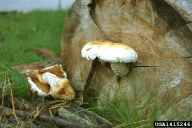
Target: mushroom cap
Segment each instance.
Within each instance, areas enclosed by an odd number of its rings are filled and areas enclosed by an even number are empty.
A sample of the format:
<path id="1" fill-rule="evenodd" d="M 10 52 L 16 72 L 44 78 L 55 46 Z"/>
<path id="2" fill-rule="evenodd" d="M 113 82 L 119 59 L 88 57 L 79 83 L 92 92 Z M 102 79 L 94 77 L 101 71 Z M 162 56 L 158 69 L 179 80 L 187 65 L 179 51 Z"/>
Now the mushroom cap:
<path id="1" fill-rule="evenodd" d="M 83 48 L 81 52 L 82 56 L 82 57 L 86 57 L 89 61 L 89 59 L 94 60 L 97 56 L 100 60 L 104 61 L 109 62 L 122 62 L 127 63 L 132 62 L 136 62 L 138 56 L 136 51 L 130 47 L 124 44 L 118 43 L 114 43 L 107 41 L 92 41 L 88 43 L 83 47 Z"/>
<path id="2" fill-rule="evenodd" d="M 58 99 L 71 100 L 75 98 L 75 93 L 73 89 L 70 84 L 70 81 L 68 79 L 65 79 L 61 80 L 58 84 L 51 88 L 51 96 L 56 99 Z"/>
<path id="3" fill-rule="evenodd" d="M 45 97 L 50 95 L 50 86 L 42 82 L 34 75 L 27 73 L 24 74 L 29 86 L 31 90 L 31 91 L 40 96 L 41 96 Z"/>
<path id="4" fill-rule="evenodd" d="M 38 78 L 41 82 L 44 82 L 42 76 L 42 74 L 46 73 L 50 73 L 55 75 L 57 77 L 62 79 L 66 79 L 67 78 L 67 74 L 66 73 L 63 69 L 61 64 L 56 64 L 58 65 L 55 65 L 48 67 L 38 70 L 33 70 L 33 71 Z"/>
<path id="5" fill-rule="evenodd" d="M 60 78 L 67 78 L 67 74 L 66 73 L 63 69 L 61 64 L 56 64 L 58 65 L 55 65 L 48 67 L 38 70 L 36 70 L 40 73 L 38 74 L 44 74 L 42 73 L 48 72 L 53 74 Z"/>

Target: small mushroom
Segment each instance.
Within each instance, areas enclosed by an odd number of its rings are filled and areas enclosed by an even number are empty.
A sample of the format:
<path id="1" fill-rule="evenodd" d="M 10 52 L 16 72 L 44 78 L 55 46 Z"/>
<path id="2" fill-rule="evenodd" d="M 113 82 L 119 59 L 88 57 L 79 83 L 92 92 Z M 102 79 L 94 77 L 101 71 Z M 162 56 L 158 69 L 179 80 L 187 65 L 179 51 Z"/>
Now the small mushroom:
<path id="1" fill-rule="evenodd" d="M 138 56 L 136 51 L 130 47 L 124 44 L 118 43 L 114 43 L 107 41 L 91 41 L 84 46 L 81 52 L 82 56 L 82 57 L 86 57 L 89 61 L 89 59 L 93 60 L 97 57 L 100 59 L 98 59 L 101 63 L 101 64 L 105 65 L 105 63 L 109 62 L 111 66 L 111 68 L 116 75 L 121 77 L 127 75 L 127 74 L 129 71 L 129 67 L 126 63 L 132 62 L 136 62 Z"/>
<path id="2" fill-rule="evenodd" d="M 42 83 L 41 87 L 42 86 L 49 85 L 50 87 L 49 93 L 53 98 L 58 99 L 71 100 L 75 97 L 75 93 L 73 89 L 70 84 L 70 82 L 67 78 L 67 75 L 65 71 L 63 70 L 61 65 L 55 65 L 50 67 L 49 67 L 39 70 L 33 70 L 36 76 L 35 76 L 38 80 L 38 81 Z M 30 83 L 28 78 L 27 80 L 30 85 L 28 86 L 31 86 L 31 81 Z M 33 92 L 34 92 L 32 88 L 30 87 Z"/>

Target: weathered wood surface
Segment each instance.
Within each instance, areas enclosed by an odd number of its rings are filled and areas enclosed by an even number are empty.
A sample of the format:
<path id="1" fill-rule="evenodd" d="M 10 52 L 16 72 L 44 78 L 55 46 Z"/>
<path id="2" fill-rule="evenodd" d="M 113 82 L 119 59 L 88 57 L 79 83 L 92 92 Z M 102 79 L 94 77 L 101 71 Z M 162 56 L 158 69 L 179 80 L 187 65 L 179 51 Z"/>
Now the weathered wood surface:
<path id="1" fill-rule="evenodd" d="M 101 89 L 98 102 L 99 106 L 103 98 L 103 90 L 110 98 L 119 97 L 119 94 L 123 93 L 129 100 L 134 99 L 134 88 L 136 87 L 137 100 L 144 102 L 147 96 L 154 96 L 158 97 L 157 101 L 173 98 L 179 99 L 188 98 L 192 92 L 192 47 L 191 10 L 191 6 L 184 6 L 180 4 L 181 0 L 171 0 L 167 1 L 159 0 L 97 0 L 76 0 L 76 1 L 71 8 L 66 18 L 65 25 L 63 31 L 61 46 L 61 56 L 62 64 L 70 79 L 72 79 L 72 86 L 77 89 L 83 89 L 89 72 L 91 68 L 91 61 L 81 57 L 81 50 L 86 43 L 95 40 L 106 40 L 126 44 L 135 49 L 138 54 L 138 61 L 131 65 L 134 67 L 127 76 L 121 78 L 120 82 L 118 83 L 112 70 L 98 63 L 95 75 L 94 75 L 93 79 Z M 167 100 L 167 102 L 163 102 L 162 107 L 168 105 L 172 100 Z M 97 90 L 97 86 L 92 82 L 92 86 Z M 192 98 L 191 100 L 186 100 L 187 104 L 192 102 Z M 185 0 L 189 5 L 191 4 L 191 1 Z M 143 91 L 141 88 L 142 85 Z"/>
<path id="2" fill-rule="evenodd" d="M 30 119 L 34 119 L 37 113 L 42 113 L 38 115 L 42 117 L 38 118 L 41 121 L 53 124 L 55 124 L 58 126 L 70 126 L 71 124 L 71 127 L 86 127 L 90 128 L 93 126 L 97 127 L 98 128 L 112 128 L 113 126 L 109 121 L 97 115 L 97 114 L 90 110 L 84 109 L 78 106 L 73 105 L 73 103 L 67 107 L 62 107 L 67 105 L 68 104 L 59 106 L 58 104 L 62 104 L 60 103 L 52 104 L 48 104 L 52 101 L 47 100 L 43 101 L 45 102 L 44 106 L 42 103 L 40 106 L 40 101 L 31 102 L 19 97 L 15 97 L 16 100 L 17 98 L 18 104 L 14 99 L 14 104 L 17 116 L 21 117 L 25 117 L 29 116 L 28 120 Z M 0 114 L 6 115 L 13 114 L 13 110 L 9 108 L 2 106 L 0 106 Z M 6 101 L 7 103 L 5 104 L 8 104 L 13 100 L 10 98 Z M 22 107 L 22 111 L 17 110 L 20 109 L 21 109 Z M 35 110 L 39 110 L 38 112 Z M 20 106 L 17 105 L 20 104 Z"/>
<path id="3" fill-rule="evenodd" d="M 55 65 L 56 64 L 61 64 L 61 59 L 59 58 L 57 59 L 55 59 L 47 61 L 38 62 L 26 64 L 20 65 L 11 66 L 12 69 L 17 72 L 24 73 L 28 72 L 29 73 L 33 73 L 33 70 L 37 70 L 51 66 Z"/>
<path id="4" fill-rule="evenodd" d="M 167 2 L 176 10 L 180 13 L 180 15 L 184 18 L 187 23 L 191 23 L 192 21 L 192 1 L 190 0 L 164 0 Z"/>
<path id="5" fill-rule="evenodd" d="M 36 47 L 32 47 L 33 51 L 34 50 L 39 54 L 44 57 L 50 57 L 55 59 L 56 58 L 60 58 L 60 55 L 59 55 L 53 51 L 50 50 L 45 48 Z"/>
<path id="6" fill-rule="evenodd" d="M 35 117 L 39 120 L 43 122 L 54 124 L 61 127 L 66 127 L 75 128 L 79 127 L 80 128 L 91 128 L 90 126 L 79 123 L 73 122 L 68 120 L 55 117 L 48 116 L 42 115 L 38 115 L 40 116 Z M 13 109 L 11 109 L 6 107 L 0 106 L 0 114 L 7 115 L 12 115 L 13 113 Z M 16 115 L 20 117 L 27 118 L 31 116 L 31 113 L 26 111 L 15 110 Z M 32 115 L 33 119 L 35 116 L 33 117 Z"/>

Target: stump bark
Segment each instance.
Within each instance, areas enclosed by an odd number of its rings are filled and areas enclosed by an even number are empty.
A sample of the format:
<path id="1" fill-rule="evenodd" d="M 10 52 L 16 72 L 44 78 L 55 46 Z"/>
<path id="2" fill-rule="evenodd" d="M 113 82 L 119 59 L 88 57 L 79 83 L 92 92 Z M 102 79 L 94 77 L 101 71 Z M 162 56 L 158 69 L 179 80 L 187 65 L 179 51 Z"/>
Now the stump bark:
<path id="1" fill-rule="evenodd" d="M 157 97 L 156 101 L 163 101 L 160 107 L 165 107 L 171 103 L 173 98 L 177 99 L 177 111 L 180 111 L 187 107 L 192 105 L 191 92 L 192 94 L 192 13 L 192 2 L 188 0 L 112 0 L 76 0 L 67 15 L 63 32 L 61 44 L 61 58 L 64 69 L 68 73 L 68 78 L 72 80 L 72 86 L 77 90 L 82 90 L 85 84 L 89 72 L 91 68 L 91 61 L 81 57 L 81 50 L 86 43 L 95 40 L 107 40 L 113 42 L 120 43 L 128 45 L 137 51 L 138 55 L 138 62 L 130 64 L 133 68 L 130 70 L 129 74 L 122 78 L 117 82 L 115 75 L 110 68 L 108 68 L 98 63 L 97 66 L 96 72 L 93 77 L 92 87 L 99 91 L 99 95 L 100 99 L 97 101 L 100 106 L 103 100 L 102 96 L 106 94 L 112 99 L 116 97 L 119 98 L 121 93 L 129 100 L 134 101 L 135 97 L 140 105 L 145 104 L 148 96 Z M 180 104 L 185 101 L 186 105 Z"/>

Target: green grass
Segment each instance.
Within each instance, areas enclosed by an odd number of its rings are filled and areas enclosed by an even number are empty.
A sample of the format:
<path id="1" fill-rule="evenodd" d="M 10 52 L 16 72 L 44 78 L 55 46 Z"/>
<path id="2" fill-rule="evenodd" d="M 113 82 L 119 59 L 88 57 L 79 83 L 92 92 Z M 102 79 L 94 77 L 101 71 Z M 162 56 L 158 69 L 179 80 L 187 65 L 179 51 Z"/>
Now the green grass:
<path id="1" fill-rule="evenodd" d="M 19 13 L 9 14 L 0 14 L 0 81 L 3 81 L 6 72 L 8 72 L 9 77 L 12 84 L 14 88 L 14 93 L 18 96 L 20 96 L 26 99 L 29 99 L 29 88 L 27 83 L 23 75 L 15 72 L 9 67 L 12 65 L 18 65 L 41 61 L 52 59 L 50 58 L 44 58 L 38 55 L 31 47 L 40 47 L 49 49 L 59 54 L 60 56 L 61 38 L 65 17 L 68 12 L 63 10 L 51 11 L 43 11 L 37 10 L 26 14 Z M 167 101 L 157 101 L 158 97 L 153 94 L 149 96 L 142 87 L 142 79 L 140 78 L 139 83 L 135 78 L 135 76 L 139 77 L 139 75 L 135 71 L 135 75 L 132 79 L 132 84 L 131 84 L 134 89 L 134 97 L 132 98 L 123 96 L 123 93 L 120 93 L 118 98 L 116 97 L 112 100 L 107 96 L 106 92 L 102 92 L 104 95 L 100 98 L 104 99 L 102 100 L 99 107 L 96 103 L 98 96 L 99 92 L 95 91 L 95 88 L 90 88 L 87 92 L 84 101 L 89 104 L 83 105 L 83 107 L 93 111 L 110 121 L 116 126 L 127 128 L 140 127 L 153 127 L 153 121 L 158 120 L 162 113 L 172 107 L 174 111 L 175 104 L 181 99 L 171 99 L 170 104 L 166 107 L 161 109 L 161 105 Z M 141 107 L 140 101 L 136 102 L 137 96 L 137 89 L 142 90 L 140 95 L 144 95 L 147 99 Z M 173 111 L 168 120 L 180 119 L 183 120 L 182 115 L 175 115 Z M 86 73 L 85 77 L 78 80 L 70 80 L 77 85 L 79 80 L 86 80 Z M 99 81 L 96 82 L 98 83 L 94 83 L 98 90 L 102 91 L 99 87 Z M 110 86 L 113 90 L 113 84 L 107 86 Z M 192 109 L 190 105 L 188 109 Z M 78 68 L 78 65 L 75 66 Z"/>
<path id="2" fill-rule="evenodd" d="M 47 60 L 49 60 L 52 58 L 44 58 L 38 55 L 35 51 L 30 48 L 33 47 L 37 47 L 46 48 L 55 52 L 60 55 L 61 44 L 61 40 L 62 32 L 66 15 L 69 10 L 46 11 L 37 10 L 26 14 L 20 13 L 16 13 L 0 14 L 0 69 L 0 73 L 5 72 L 3 71 L 8 71 L 9 75 L 14 87 L 15 93 L 19 96 L 21 96 L 27 99 L 29 98 L 28 92 L 29 88 L 23 75 L 15 73 L 10 67 L 12 65 L 18 65 Z M 4 74 L 0 74 L 0 81 L 2 81 L 4 77 Z"/>

